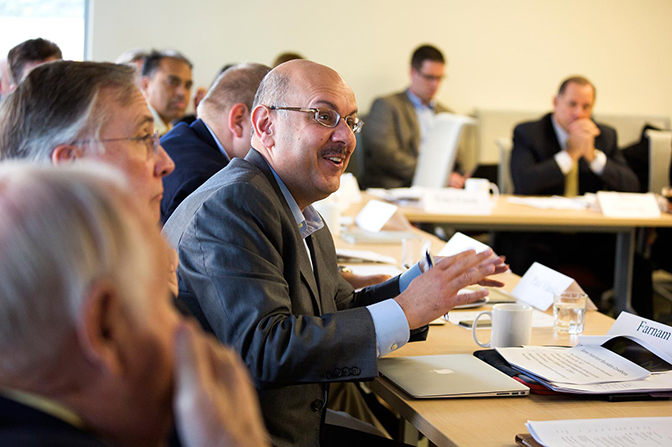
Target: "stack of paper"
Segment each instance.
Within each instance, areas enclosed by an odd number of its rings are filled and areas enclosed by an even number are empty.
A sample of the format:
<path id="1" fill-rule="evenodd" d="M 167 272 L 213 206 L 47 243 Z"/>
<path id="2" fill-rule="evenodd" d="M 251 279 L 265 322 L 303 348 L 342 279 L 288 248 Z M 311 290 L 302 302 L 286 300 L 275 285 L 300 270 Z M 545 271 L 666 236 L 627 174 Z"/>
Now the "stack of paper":
<path id="1" fill-rule="evenodd" d="M 614 326 L 621 329 L 631 328 L 631 334 L 611 334 L 607 336 L 591 337 L 581 337 L 577 346 L 573 348 L 546 347 L 498 348 L 498 352 L 515 368 L 536 379 L 554 391 L 583 394 L 599 394 L 668 392 L 672 391 L 672 356 L 669 351 L 672 347 L 669 342 L 672 329 L 667 326 L 623 312 Z"/>
<path id="2" fill-rule="evenodd" d="M 668 446 L 672 444 L 672 417 L 654 417 L 652 418 L 622 418 L 571 420 L 543 421 L 527 421 L 526 426 L 536 442 L 544 446 L 563 447 L 627 446 L 652 447 Z"/>

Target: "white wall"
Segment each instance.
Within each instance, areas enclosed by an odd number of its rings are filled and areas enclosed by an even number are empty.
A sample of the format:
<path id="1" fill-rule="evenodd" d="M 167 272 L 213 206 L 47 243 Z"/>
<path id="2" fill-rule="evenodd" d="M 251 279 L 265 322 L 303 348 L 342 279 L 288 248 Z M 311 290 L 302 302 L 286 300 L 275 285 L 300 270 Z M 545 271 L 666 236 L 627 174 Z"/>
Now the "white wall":
<path id="1" fill-rule="evenodd" d="M 218 69 L 226 63 L 249 61 L 270 64 L 279 52 L 292 50 L 331 66 L 341 73 L 355 90 L 361 111 L 366 112 L 376 96 L 402 89 L 407 85 L 410 54 L 418 44 L 429 42 L 441 47 L 448 59 L 448 77 L 439 93 L 439 100 L 459 112 L 468 113 L 477 108 L 546 109 L 560 80 L 569 74 L 580 73 L 594 81 L 598 89 L 597 112 L 672 115 L 672 0 L 501 0 L 357 1 L 261 0 L 246 2 L 218 0 L 167 0 L 151 2 L 147 0 L 92 0 L 92 59 L 113 60 L 124 50 L 136 47 L 176 48 L 194 61 L 196 85 L 208 86 Z"/>

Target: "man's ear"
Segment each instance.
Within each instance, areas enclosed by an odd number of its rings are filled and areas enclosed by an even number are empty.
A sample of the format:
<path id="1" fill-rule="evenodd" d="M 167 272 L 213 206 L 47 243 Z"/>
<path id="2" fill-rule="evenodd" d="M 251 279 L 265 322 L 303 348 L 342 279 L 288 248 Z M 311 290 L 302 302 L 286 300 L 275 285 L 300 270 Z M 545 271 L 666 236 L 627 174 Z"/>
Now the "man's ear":
<path id="1" fill-rule="evenodd" d="M 125 366 L 125 347 L 123 343 L 128 328 L 124 327 L 124 322 L 128 321 L 124 314 L 120 296 L 112 281 L 108 280 L 98 280 L 89 290 L 82 307 L 77 326 L 77 332 L 80 346 L 84 355 L 97 369 L 106 371 L 109 375 L 120 376 L 124 374 Z"/>
<path id="2" fill-rule="evenodd" d="M 558 95 L 557 95 L 553 97 L 553 107 L 555 108 L 557 107 L 558 99 Z"/>
<path id="3" fill-rule="evenodd" d="M 150 76 L 142 76 L 141 79 L 140 83 L 141 89 L 143 93 L 146 92 L 146 91 L 151 80 L 149 77 Z"/>
<path id="4" fill-rule="evenodd" d="M 274 126 L 271 117 L 271 112 L 266 106 L 257 106 L 252 113 L 252 124 L 255 136 L 260 140 L 264 147 L 269 148 L 273 147 L 275 145 L 274 138 Z"/>
<path id="5" fill-rule="evenodd" d="M 52 165 L 66 164 L 74 161 L 83 156 L 83 151 L 79 146 L 71 145 L 59 145 L 52 151 L 51 156 Z"/>
<path id="6" fill-rule="evenodd" d="M 245 120 L 249 120 L 248 108 L 245 104 L 241 103 L 237 103 L 230 108 L 228 115 L 228 127 L 231 133 L 237 138 L 243 137 L 244 130 L 243 123 Z"/>

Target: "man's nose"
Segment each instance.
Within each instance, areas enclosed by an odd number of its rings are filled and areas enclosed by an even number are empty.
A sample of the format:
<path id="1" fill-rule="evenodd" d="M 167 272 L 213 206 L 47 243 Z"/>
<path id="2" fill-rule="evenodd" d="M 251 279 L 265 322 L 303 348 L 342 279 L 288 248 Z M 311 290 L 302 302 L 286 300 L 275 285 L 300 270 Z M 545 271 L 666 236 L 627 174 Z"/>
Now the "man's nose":
<path id="1" fill-rule="evenodd" d="M 156 176 L 163 177 L 173 172 L 175 168 L 175 164 L 171 158 L 163 148 L 160 144 L 156 156 L 157 159 L 154 171 Z"/>
<path id="2" fill-rule="evenodd" d="M 338 141 L 342 142 L 349 148 L 354 149 L 356 142 L 355 136 L 351 128 L 347 124 L 344 119 L 340 119 L 337 125 L 334 129 L 332 136 L 332 141 Z"/>

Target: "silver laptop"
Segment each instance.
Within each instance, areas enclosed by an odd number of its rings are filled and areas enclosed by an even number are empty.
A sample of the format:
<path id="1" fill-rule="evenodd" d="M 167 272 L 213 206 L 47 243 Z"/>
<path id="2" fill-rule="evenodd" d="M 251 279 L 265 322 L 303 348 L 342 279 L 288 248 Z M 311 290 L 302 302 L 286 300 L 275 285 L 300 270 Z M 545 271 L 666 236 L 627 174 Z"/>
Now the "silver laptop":
<path id="1" fill-rule="evenodd" d="M 523 396 L 529 394 L 529 388 L 472 355 L 464 354 L 442 355 L 384 358 L 378 360 L 378 367 L 380 374 L 390 380 L 414 398 L 437 398 Z"/>

